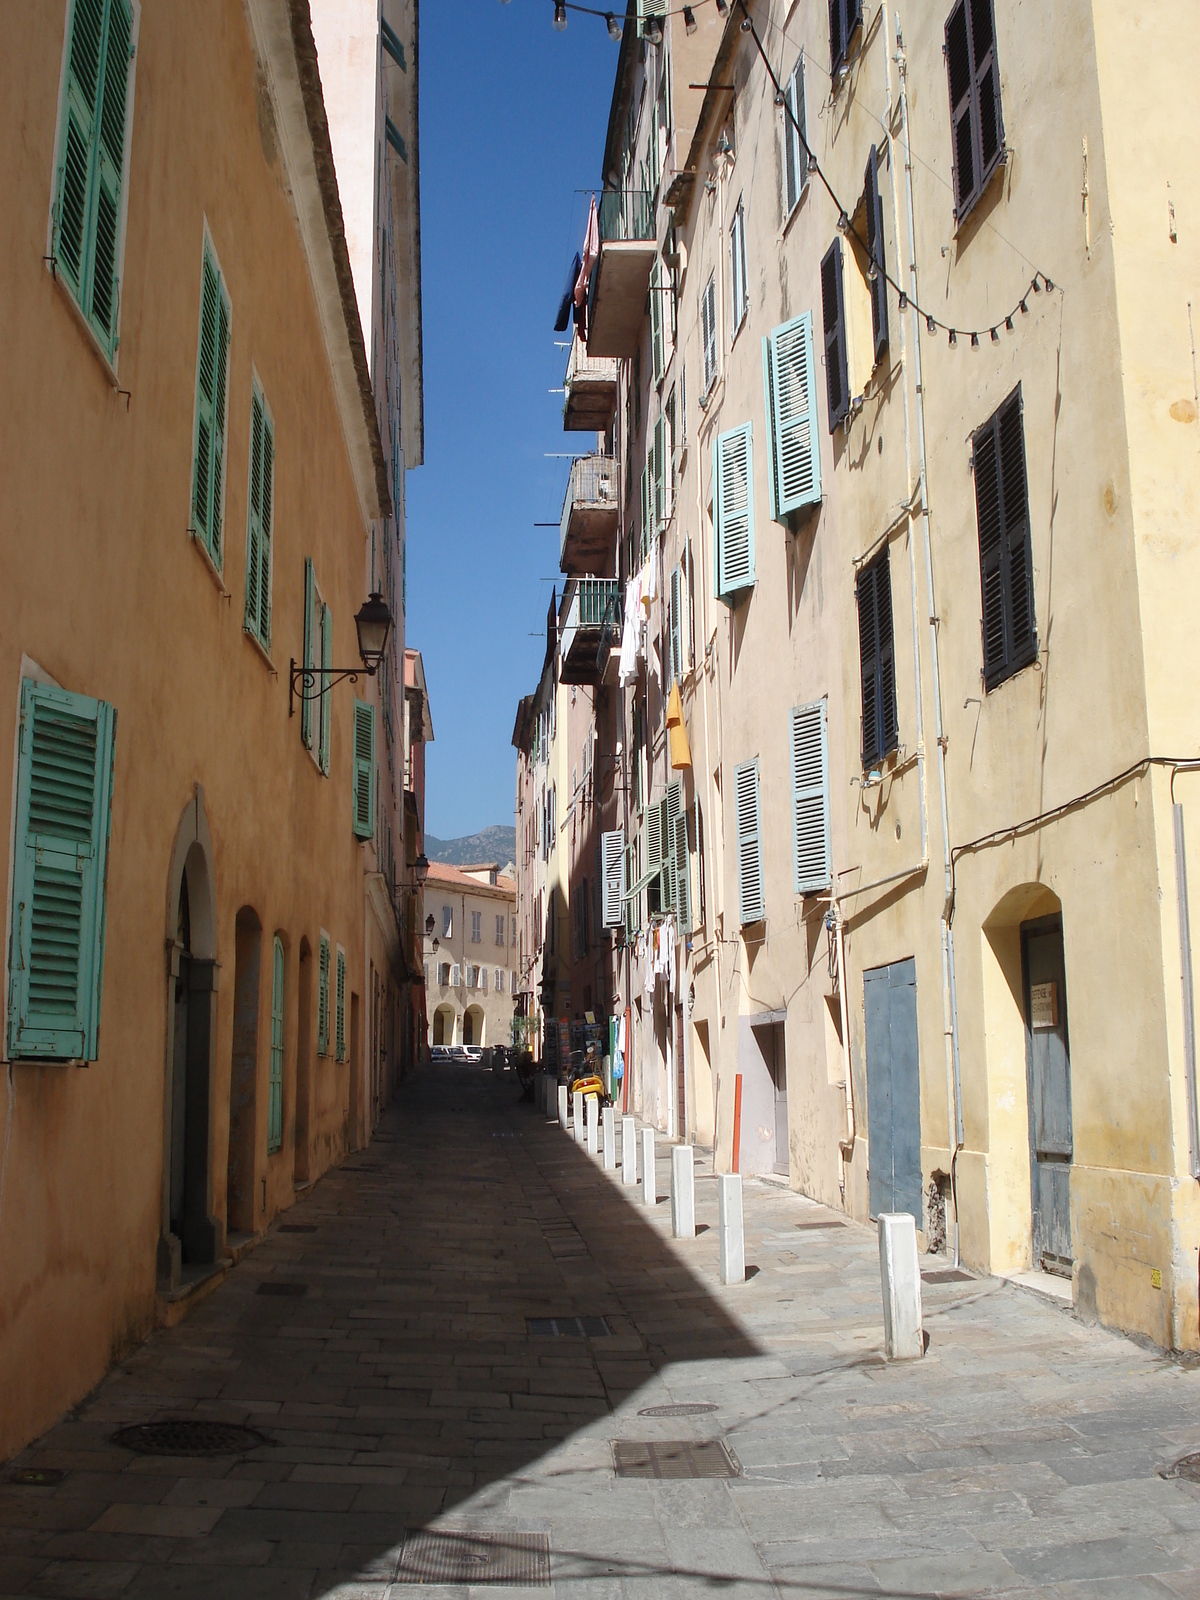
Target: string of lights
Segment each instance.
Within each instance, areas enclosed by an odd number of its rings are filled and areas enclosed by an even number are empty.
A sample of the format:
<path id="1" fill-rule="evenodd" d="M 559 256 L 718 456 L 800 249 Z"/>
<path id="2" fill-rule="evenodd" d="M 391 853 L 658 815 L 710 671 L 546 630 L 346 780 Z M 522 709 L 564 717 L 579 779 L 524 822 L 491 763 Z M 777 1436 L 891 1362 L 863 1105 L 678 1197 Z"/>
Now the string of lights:
<path id="1" fill-rule="evenodd" d="M 801 144 L 810 173 L 815 173 L 838 212 L 838 232 L 852 236 L 866 257 L 872 280 L 882 271 L 886 283 L 896 292 L 901 314 L 912 306 L 931 334 L 945 332 L 950 347 L 956 347 L 961 336 L 973 348 L 979 348 L 983 338 L 994 344 L 1000 343 L 1001 330 L 1014 333 L 1016 317 L 1029 314 L 1028 297 L 1057 289 L 1049 275 L 1037 269 L 1011 310 L 989 326 L 971 329 L 956 328 L 919 305 L 877 260 L 876 255 L 855 226 L 816 157 L 777 77 L 744 0 L 732 0 L 743 12 L 742 30 L 750 33 L 771 82 L 776 104 L 781 107 Z M 696 31 L 695 11 L 711 3 L 722 17 L 728 14 L 731 0 L 695 0 L 693 4 L 670 8 L 643 18 L 644 38 L 653 43 L 661 41 L 663 17 L 681 16 L 688 33 Z M 622 38 L 625 17 L 571 0 L 554 0 L 553 26 L 561 32 L 566 26 L 568 9 L 606 21 L 609 35 L 616 42 Z"/>

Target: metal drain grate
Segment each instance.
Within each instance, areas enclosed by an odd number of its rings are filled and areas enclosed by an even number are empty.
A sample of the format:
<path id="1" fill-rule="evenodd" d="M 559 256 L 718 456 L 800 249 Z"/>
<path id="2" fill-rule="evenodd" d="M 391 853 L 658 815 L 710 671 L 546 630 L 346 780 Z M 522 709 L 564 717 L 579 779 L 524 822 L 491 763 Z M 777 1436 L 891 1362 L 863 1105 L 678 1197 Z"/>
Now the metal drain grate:
<path id="1" fill-rule="evenodd" d="M 936 1284 L 965 1282 L 974 1282 L 972 1274 L 953 1268 L 945 1268 L 932 1270 L 921 1274 L 922 1283 Z"/>
<path id="2" fill-rule="evenodd" d="M 9 1477 L 8 1482 L 13 1485 L 52 1488 L 61 1484 L 66 1475 L 64 1469 L 31 1467 L 15 1471 Z"/>
<path id="3" fill-rule="evenodd" d="M 275 1280 L 266 1280 L 257 1285 L 256 1294 L 280 1297 L 300 1297 L 307 1293 L 307 1284 L 295 1281 Z"/>
<path id="4" fill-rule="evenodd" d="M 734 1478 L 740 1476 L 740 1468 L 728 1448 L 719 1439 L 700 1442 L 684 1441 L 649 1442 L 613 1441 L 613 1454 L 615 1470 L 618 1477 L 648 1479 Z"/>
<path id="5" fill-rule="evenodd" d="M 715 1403 L 694 1402 L 692 1403 L 675 1403 L 652 1406 L 640 1410 L 637 1415 L 645 1417 L 676 1418 L 704 1415 L 716 1412 L 718 1408 Z"/>
<path id="6" fill-rule="evenodd" d="M 1160 1474 L 1163 1478 L 1180 1478 L 1193 1482 L 1200 1482 L 1200 1452 L 1193 1452 L 1183 1457 L 1171 1466 L 1162 1470 Z"/>
<path id="7" fill-rule="evenodd" d="M 554 1318 L 526 1318 L 527 1335 L 531 1337 L 553 1337 L 594 1338 L 611 1336 L 611 1329 L 605 1316 L 571 1316 Z"/>
<path id="8" fill-rule="evenodd" d="M 549 1586 L 551 1581 L 549 1540 L 546 1534 L 523 1532 L 444 1532 L 427 1530 L 406 1534 L 396 1578 L 396 1584 L 446 1584 L 536 1586 Z"/>
<path id="9" fill-rule="evenodd" d="M 142 1455 L 171 1456 L 199 1456 L 236 1455 L 268 1445 L 270 1441 L 256 1429 L 241 1425 L 191 1418 L 180 1418 L 123 1427 L 112 1435 L 112 1443 Z"/>
<path id="10" fill-rule="evenodd" d="M 796 1223 L 796 1227 L 801 1230 L 814 1230 L 840 1228 L 844 1226 L 843 1222 L 835 1219 Z"/>
<path id="11" fill-rule="evenodd" d="M 282 1223 L 277 1230 L 282 1233 L 303 1234 L 312 1234 L 318 1232 L 318 1226 L 314 1224 Z"/>

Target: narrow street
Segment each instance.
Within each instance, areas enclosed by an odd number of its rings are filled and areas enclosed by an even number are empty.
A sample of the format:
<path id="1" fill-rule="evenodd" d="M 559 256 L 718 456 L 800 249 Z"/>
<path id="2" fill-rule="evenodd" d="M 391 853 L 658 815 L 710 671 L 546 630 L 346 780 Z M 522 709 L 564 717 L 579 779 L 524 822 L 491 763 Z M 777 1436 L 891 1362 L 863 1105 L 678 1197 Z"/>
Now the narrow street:
<path id="1" fill-rule="evenodd" d="M 0 1591 L 4 1596 L 376 1597 L 422 1580 L 429 1596 L 539 1592 L 594 1597 L 1022 1594 L 1143 1600 L 1200 1595 L 1200 1486 L 1161 1473 L 1200 1443 L 1200 1370 L 1075 1319 L 1067 1309 L 994 1279 L 927 1282 L 925 1360 L 889 1366 L 883 1361 L 876 1236 L 765 1180 L 745 1184 L 747 1283 L 718 1287 L 715 1183 L 698 1155 L 696 1241 L 672 1242 L 668 1197 L 649 1216 L 640 1199 L 499 1080 L 474 1068 L 423 1068 L 408 1081 L 371 1146 L 314 1186 L 185 1324 L 158 1333 L 119 1365 L 92 1396 L 10 1464 L 0 1494 Z M 118 1430 L 171 1419 L 248 1426 L 256 1435 L 201 1438 L 207 1454 L 148 1455 L 113 1442 Z M 615 1443 L 727 1447 L 625 1454 L 676 1481 L 617 1475 Z M 669 1194 L 669 1149 L 660 1142 L 658 1193 Z M 694 1415 L 653 1416 L 649 1408 L 683 1405 Z"/>

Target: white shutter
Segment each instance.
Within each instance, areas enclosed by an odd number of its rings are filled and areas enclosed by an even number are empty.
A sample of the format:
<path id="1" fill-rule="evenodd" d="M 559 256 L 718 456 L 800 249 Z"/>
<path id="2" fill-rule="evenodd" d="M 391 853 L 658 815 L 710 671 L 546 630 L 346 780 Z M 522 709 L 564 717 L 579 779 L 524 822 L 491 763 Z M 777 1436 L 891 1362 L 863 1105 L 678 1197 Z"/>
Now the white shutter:
<path id="1" fill-rule="evenodd" d="M 797 893 L 809 893 L 828 887 L 831 874 L 827 723 L 825 701 L 791 709 L 790 718 L 795 887 Z"/>
<path id="2" fill-rule="evenodd" d="M 622 902 L 622 876 L 624 845 L 624 830 L 616 830 L 602 833 L 601 838 L 602 882 L 602 922 L 605 929 L 619 927 L 623 921 Z"/>
<path id="3" fill-rule="evenodd" d="M 743 926 L 760 921 L 764 916 L 763 881 L 760 825 L 758 764 L 756 760 L 737 767 L 735 771 L 735 796 L 737 831 L 740 922 Z"/>

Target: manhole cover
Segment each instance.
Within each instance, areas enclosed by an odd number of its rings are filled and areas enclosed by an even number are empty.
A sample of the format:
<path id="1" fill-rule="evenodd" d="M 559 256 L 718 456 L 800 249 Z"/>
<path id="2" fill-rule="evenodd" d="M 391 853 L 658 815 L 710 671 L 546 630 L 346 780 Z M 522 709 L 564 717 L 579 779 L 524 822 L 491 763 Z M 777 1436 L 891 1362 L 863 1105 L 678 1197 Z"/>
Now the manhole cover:
<path id="1" fill-rule="evenodd" d="M 316 1224 L 282 1223 L 278 1231 L 282 1233 L 305 1234 L 312 1234 L 317 1232 L 318 1228 Z"/>
<path id="2" fill-rule="evenodd" d="M 970 1282 L 974 1281 L 971 1274 L 954 1268 L 937 1269 L 921 1274 L 922 1282 L 933 1284 L 964 1282 Z"/>
<path id="3" fill-rule="evenodd" d="M 285 1281 L 265 1280 L 257 1286 L 256 1293 L 260 1295 L 283 1297 L 296 1297 L 303 1296 L 307 1291 L 308 1286 L 304 1283 L 295 1281 Z"/>
<path id="4" fill-rule="evenodd" d="M 190 1418 L 182 1418 L 128 1426 L 120 1429 L 111 1437 L 114 1444 L 143 1455 L 168 1456 L 199 1456 L 236 1455 L 268 1445 L 271 1441 L 255 1429 L 241 1425 Z"/>
<path id="5" fill-rule="evenodd" d="M 614 1463 L 617 1476 L 626 1478 L 669 1479 L 732 1478 L 740 1475 L 739 1466 L 726 1446 L 719 1439 L 700 1442 L 684 1441 L 652 1442 L 614 1441 L 613 1446 Z"/>
<path id="6" fill-rule="evenodd" d="M 552 1318 L 526 1318 L 528 1337 L 558 1337 L 591 1338 L 610 1336 L 611 1331 L 607 1319 L 602 1316 L 571 1316 Z"/>
<path id="7" fill-rule="evenodd" d="M 639 1411 L 638 1416 L 675 1418 L 704 1415 L 715 1412 L 718 1408 L 714 1403 L 695 1402 L 691 1403 L 674 1403 L 648 1407 Z"/>
<path id="8" fill-rule="evenodd" d="M 1200 1452 L 1193 1452 L 1183 1457 L 1172 1466 L 1163 1470 L 1161 1476 L 1165 1478 L 1179 1478 L 1194 1482 L 1200 1482 Z"/>
<path id="9" fill-rule="evenodd" d="M 8 1480 L 12 1485 L 39 1487 L 57 1487 L 64 1479 L 65 1473 L 64 1469 L 29 1467 L 12 1472 Z"/>
<path id="10" fill-rule="evenodd" d="M 406 1534 L 396 1579 L 397 1584 L 506 1584 L 516 1586 L 549 1586 L 551 1582 L 549 1540 L 546 1534 L 522 1532 L 442 1532 L 425 1530 Z"/>

